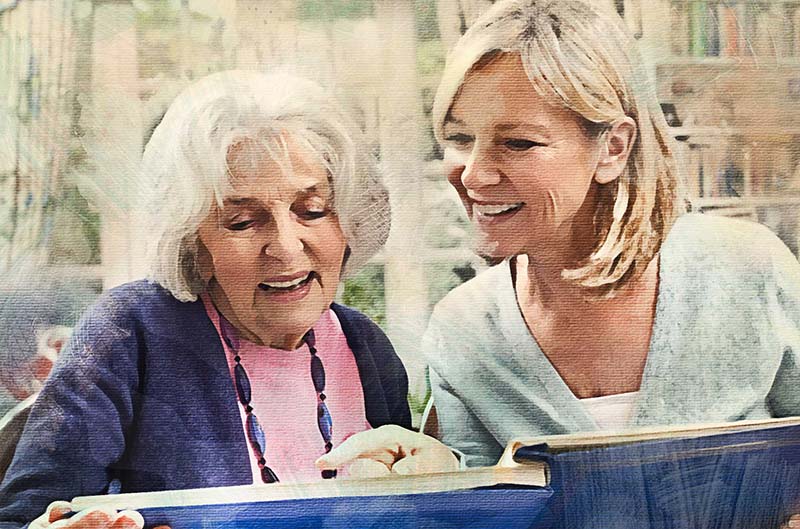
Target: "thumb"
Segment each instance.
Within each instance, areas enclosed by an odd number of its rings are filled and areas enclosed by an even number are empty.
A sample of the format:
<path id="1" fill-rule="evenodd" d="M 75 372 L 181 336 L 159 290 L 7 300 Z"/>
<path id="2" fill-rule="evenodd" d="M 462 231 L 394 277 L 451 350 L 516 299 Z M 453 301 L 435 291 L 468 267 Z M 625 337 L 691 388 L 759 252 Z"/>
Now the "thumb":
<path id="1" fill-rule="evenodd" d="M 50 504 L 47 509 L 47 519 L 49 523 L 57 521 L 63 517 L 66 514 L 72 511 L 70 502 L 64 501 L 55 501 Z"/>

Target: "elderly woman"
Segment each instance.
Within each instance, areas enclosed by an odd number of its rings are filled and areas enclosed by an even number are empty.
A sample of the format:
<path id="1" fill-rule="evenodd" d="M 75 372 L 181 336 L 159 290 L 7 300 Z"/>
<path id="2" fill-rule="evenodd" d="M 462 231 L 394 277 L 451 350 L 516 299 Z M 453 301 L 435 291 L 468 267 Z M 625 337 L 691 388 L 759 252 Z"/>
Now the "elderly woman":
<path id="1" fill-rule="evenodd" d="M 500 262 L 450 293 L 434 310 L 425 339 L 442 441 L 461 452 L 467 465 L 495 464 L 504 444 L 515 437 L 682 423 L 715 422 L 797 415 L 800 411 L 800 265 L 788 249 L 765 227 L 731 219 L 682 213 L 672 142 L 653 90 L 648 85 L 632 40 L 618 22 L 581 0 L 504 0 L 496 4 L 468 30 L 451 52 L 434 105 L 435 132 L 444 149 L 447 178 L 460 195 L 479 240 L 480 251 Z M 334 467 L 358 457 L 373 457 L 390 468 L 403 461 L 392 454 L 411 453 L 434 442 L 417 434 L 397 431 L 390 437 L 384 432 L 366 432 L 322 459 L 321 466 Z"/>
<path id="2" fill-rule="evenodd" d="M 157 127 L 144 153 L 143 170 L 154 190 L 152 280 L 130 283 L 108 292 L 83 318 L 35 406 L 1 491 L 0 527 L 14 527 L 40 516 L 51 502 L 83 495 L 335 478 L 335 472 L 319 472 L 313 461 L 354 433 L 387 424 L 410 426 L 405 370 L 386 337 L 366 316 L 332 302 L 343 275 L 352 274 L 380 248 L 389 230 L 388 198 L 376 175 L 375 167 L 357 134 L 318 85 L 286 75 L 268 76 L 253 72 L 223 72 L 202 79 L 180 94 Z M 138 513 L 116 514 L 93 509 L 58 523 L 68 527 L 140 526 Z M 45 527 L 70 509 L 67 503 L 55 502 L 32 526 Z"/>

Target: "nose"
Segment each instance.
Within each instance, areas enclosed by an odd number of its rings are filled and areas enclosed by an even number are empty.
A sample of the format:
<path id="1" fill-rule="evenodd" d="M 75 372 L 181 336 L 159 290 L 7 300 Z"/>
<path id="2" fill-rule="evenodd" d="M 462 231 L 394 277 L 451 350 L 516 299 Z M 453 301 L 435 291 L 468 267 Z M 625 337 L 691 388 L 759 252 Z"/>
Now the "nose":
<path id="1" fill-rule="evenodd" d="M 271 228 L 268 232 L 263 251 L 266 256 L 274 258 L 285 263 L 289 263 L 300 254 L 302 254 L 305 248 L 305 244 L 303 238 L 303 226 L 298 222 L 293 213 L 289 212 L 283 212 L 274 216 Z"/>
<path id="2" fill-rule="evenodd" d="M 486 149 L 476 144 L 465 161 L 460 177 L 460 182 L 463 187 L 468 190 L 475 190 L 500 183 L 501 179 L 501 172 L 491 155 Z"/>

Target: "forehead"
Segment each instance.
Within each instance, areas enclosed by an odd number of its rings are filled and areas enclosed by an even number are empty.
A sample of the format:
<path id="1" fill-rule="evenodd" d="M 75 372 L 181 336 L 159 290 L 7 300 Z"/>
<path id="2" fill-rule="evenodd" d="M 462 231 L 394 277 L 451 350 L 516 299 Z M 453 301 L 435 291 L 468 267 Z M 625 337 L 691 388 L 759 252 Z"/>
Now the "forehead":
<path id="1" fill-rule="evenodd" d="M 447 122 L 462 123 L 473 125 L 483 124 L 496 126 L 509 125 L 520 123 L 548 128 L 557 125 L 563 125 L 565 121 L 578 121 L 574 113 L 548 98 L 542 96 L 536 91 L 526 73 L 519 55 L 515 54 L 506 54 L 468 73 L 452 105 Z"/>
<path id="2" fill-rule="evenodd" d="M 228 150 L 228 165 L 232 190 L 231 195 L 298 192 L 313 188 L 323 191 L 329 189 L 329 172 L 317 153 L 292 138 L 280 137 L 265 143 L 248 140 L 237 143 Z"/>

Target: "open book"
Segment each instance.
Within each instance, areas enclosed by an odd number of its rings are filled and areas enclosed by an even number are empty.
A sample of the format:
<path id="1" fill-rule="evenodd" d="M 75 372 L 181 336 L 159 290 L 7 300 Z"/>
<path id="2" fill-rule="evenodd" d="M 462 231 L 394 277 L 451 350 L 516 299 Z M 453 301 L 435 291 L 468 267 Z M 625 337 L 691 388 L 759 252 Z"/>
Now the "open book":
<path id="1" fill-rule="evenodd" d="M 93 506 L 140 510 L 148 525 L 167 523 L 178 529 L 185 527 L 260 527 L 266 524 L 278 527 L 430 527 L 579 528 L 599 527 L 710 527 L 763 528 L 776 527 L 790 514 L 800 511 L 800 419 L 772 419 L 768 420 L 604 433 L 542 437 L 510 442 L 497 466 L 448 473 L 323 481 L 309 484 L 277 484 L 84 497 L 73 500 L 74 510 Z"/>

